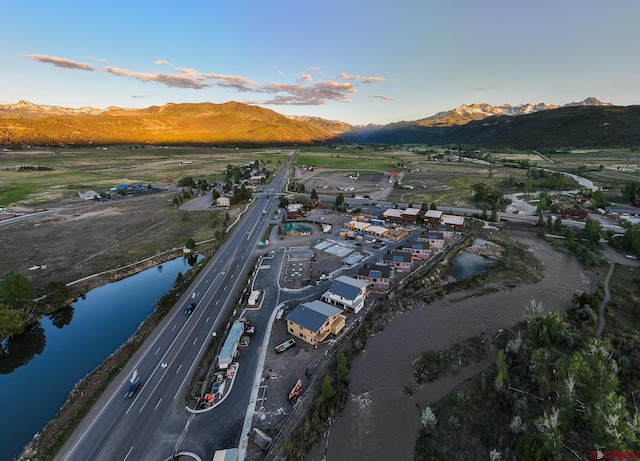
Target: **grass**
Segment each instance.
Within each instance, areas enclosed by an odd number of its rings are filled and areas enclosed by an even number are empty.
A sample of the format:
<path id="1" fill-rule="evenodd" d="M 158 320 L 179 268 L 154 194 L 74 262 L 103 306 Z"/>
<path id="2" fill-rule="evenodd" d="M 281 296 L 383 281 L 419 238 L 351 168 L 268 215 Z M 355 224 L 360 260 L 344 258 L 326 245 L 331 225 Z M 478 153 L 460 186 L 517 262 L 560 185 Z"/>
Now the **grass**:
<path id="1" fill-rule="evenodd" d="M 104 150 L 84 148 L 52 150 L 22 150 L 5 153 L 0 157 L 0 206 L 21 205 L 38 205 L 68 197 L 76 196 L 79 191 L 90 189 L 105 190 L 121 183 L 162 183 L 168 178 L 177 179 L 188 176 L 196 178 L 221 179 L 228 164 L 263 160 L 273 170 L 286 161 L 293 150 L 276 151 L 267 149 L 217 149 L 206 147 L 186 147 L 152 148 L 148 147 L 139 149 L 115 148 Z M 52 168 L 49 170 L 16 171 L 21 166 Z"/>

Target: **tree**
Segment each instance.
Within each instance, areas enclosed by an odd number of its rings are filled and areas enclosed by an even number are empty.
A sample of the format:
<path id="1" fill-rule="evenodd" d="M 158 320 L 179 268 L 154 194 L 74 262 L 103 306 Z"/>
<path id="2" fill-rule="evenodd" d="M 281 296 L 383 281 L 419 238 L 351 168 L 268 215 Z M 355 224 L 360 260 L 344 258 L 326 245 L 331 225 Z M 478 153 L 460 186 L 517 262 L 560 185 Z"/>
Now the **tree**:
<path id="1" fill-rule="evenodd" d="M 321 398 L 324 400 L 330 400 L 336 393 L 335 389 L 332 382 L 331 376 L 326 375 L 324 379 L 322 387 Z"/>
<path id="2" fill-rule="evenodd" d="M 340 210 L 343 208 L 344 204 L 344 197 L 342 193 L 339 193 L 336 198 L 335 203 L 335 205 L 336 209 Z"/>
<path id="3" fill-rule="evenodd" d="M 13 273 L 10 274 L 4 279 L 0 281 L 0 302 L 6 306 L 13 309 L 23 309 L 28 306 L 33 305 L 36 295 L 35 289 L 31 281 L 23 275 Z"/>
<path id="4" fill-rule="evenodd" d="M 437 210 L 437 207 L 435 202 L 432 202 L 430 206 L 430 210 Z"/>
<path id="5" fill-rule="evenodd" d="M 336 372 L 339 379 L 344 380 L 348 377 L 349 369 L 346 355 L 343 353 L 339 353 L 336 357 Z"/>
<path id="6" fill-rule="evenodd" d="M 318 199 L 318 195 L 316 190 L 317 189 L 313 188 L 310 194 L 310 198 L 313 200 L 317 200 Z"/>
<path id="7" fill-rule="evenodd" d="M 8 308 L 4 305 L 0 305 L 0 339 L 10 336 L 22 333 L 24 329 L 20 313 L 18 310 Z"/>
<path id="8" fill-rule="evenodd" d="M 547 218 L 546 225 L 547 231 L 550 232 L 551 232 L 552 228 L 552 217 L 549 215 Z"/>
<path id="9" fill-rule="evenodd" d="M 586 240 L 593 246 L 595 246 L 601 238 L 602 224 L 598 221 L 588 218 L 585 223 L 584 231 Z"/>
<path id="10" fill-rule="evenodd" d="M 186 242 L 186 245 L 185 245 L 188 250 L 192 251 L 195 249 L 196 245 L 196 243 L 194 239 L 190 237 Z"/>
<path id="11" fill-rule="evenodd" d="M 554 224 L 554 231 L 560 233 L 562 230 L 562 222 L 560 216 L 556 217 Z"/>

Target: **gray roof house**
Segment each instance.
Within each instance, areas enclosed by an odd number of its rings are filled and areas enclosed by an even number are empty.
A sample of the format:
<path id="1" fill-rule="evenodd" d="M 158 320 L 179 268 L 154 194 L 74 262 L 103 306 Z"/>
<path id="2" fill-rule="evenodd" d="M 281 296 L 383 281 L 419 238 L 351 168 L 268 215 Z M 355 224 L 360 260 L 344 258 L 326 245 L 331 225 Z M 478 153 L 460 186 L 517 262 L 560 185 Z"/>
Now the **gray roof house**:
<path id="1" fill-rule="evenodd" d="M 286 318 L 288 332 L 310 344 L 316 346 L 326 338 L 330 334 L 338 334 L 341 329 L 345 326 L 346 318 L 342 314 L 342 310 L 319 300 L 315 300 L 307 303 L 299 304 Z"/>
<path id="2" fill-rule="evenodd" d="M 339 307 L 343 309 L 348 309 L 357 314 L 364 306 L 365 299 L 369 292 L 369 282 L 365 280 L 359 280 L 346 276 L 340 276 L 334 280 L 331 288 L 323 294 L 322 299 L 325 302 Z"/>

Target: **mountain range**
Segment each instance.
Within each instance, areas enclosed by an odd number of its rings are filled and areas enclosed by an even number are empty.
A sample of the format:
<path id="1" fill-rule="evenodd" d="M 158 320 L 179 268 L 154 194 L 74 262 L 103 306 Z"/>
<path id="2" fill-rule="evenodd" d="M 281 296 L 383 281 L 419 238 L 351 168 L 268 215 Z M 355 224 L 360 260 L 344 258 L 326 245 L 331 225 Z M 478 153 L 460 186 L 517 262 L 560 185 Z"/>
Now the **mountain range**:
<path id="1" fill-rule="evenodd" d="M 389 144 L 453 144 L 480 147 L 507 147 L 529 149 L 553 147 L 634 146 L 640 144 L 640 106 L 614 106 L 594 98 L 559 106 L 544 103 L 494 106 L 483 103 L 470 104 L 414 121 L 404 121 L 383 125 L 354 126 L 339 121 L 307 116 L 285 116 L 268 109 L 235 102 L 220 104 L 205 103 L 169 104 L 141 109 L 127 109 L 116 107 L 97 109 L 89 107 L 73 108 L 32 104 L 26 101 L 0 105 L 0 145 L 29 144 L 113 144 L 130 143 L 165 144 L 274 145 L 349 142 Z"/>

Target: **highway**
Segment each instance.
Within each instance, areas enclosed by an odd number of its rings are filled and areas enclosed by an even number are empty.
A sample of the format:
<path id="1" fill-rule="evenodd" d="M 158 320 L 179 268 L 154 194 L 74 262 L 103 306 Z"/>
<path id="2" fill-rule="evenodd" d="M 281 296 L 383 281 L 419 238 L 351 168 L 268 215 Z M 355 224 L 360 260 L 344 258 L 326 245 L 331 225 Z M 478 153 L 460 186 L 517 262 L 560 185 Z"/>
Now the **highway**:
<path id="1" fill-rule="evenodd" d="M 195 416 L 186 411 L 184 397 L 196 367 L 201 360 L 215 332 L 223 327 L 234 302 L 246 283 L 254 261 L 258 242 L 262 239 L 268 223 L 278 206 L 278 196 L 287 177 L 289 162 L 269 186 L 269 192 L 256 197 L 253 204 L 225 243 L 203 270 L 173 310 L 154 331 L 98 400 L 57 456 L 57 460 L 158 460 L 170 458 L 176 452 L 183 450 L 180 445 L 189 438 L 189 433 L 216 432 L 215 442 L 207 443 L 207 437 L 196 437 L 202 450 L 212 453 L 215 449 L 237 447 L 255 368 L 250 371 L 252 360 L 244 363 L 236 379 L 239 392 L 246 395 L 235 395 L 214 410 L 219 417 L 214 428 L 210 424 L 211 417 L 200 415 Z M 137 369 L 142 379 L 139 390 L 128 400 L 123 397 L 129 386 L 129 377 Z M 195 311 L 190 316 L 184 315 L 184 307 L 192 302 L 198 303 Z"/>

